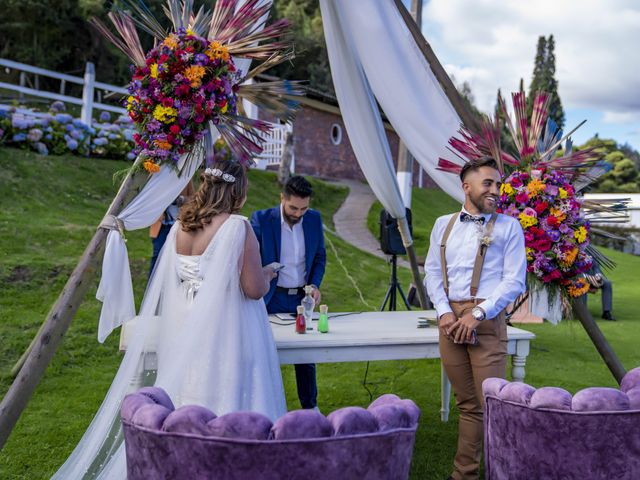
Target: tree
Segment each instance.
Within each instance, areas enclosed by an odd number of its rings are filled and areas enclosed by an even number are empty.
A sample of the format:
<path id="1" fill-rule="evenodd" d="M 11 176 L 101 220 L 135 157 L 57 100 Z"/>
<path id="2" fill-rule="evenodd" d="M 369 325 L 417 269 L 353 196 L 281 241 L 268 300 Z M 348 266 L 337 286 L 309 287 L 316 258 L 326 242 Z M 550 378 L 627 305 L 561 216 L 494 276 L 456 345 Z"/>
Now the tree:
<path id="1" fill-rule="evenodd" d="M 555 61 L 555 40 L 551 34 L 547 40 L 544 36 L 539 36 L 535 59 L 532 80 L 530 84 L 527 102 L 527 111 L 530 118 L 533 108 L 533 102 L 536 92 L 540 91 L 544 91 L 550 94 L 551 98 L 550 103 L 549 116 L 562 130 L 565 122 L 565 116 L 561 101 L 558 92 L 558 82 L 555 77 L 556 72 Z"/>
<path id="2" fill-rule="evenodd" d="M 577 149 L 579 150 L 591 147 L 595 147 L 595 151 L 600 154 L 601 158 L 611 165 L 611 170 L 601 177 L 595 182 L 591 188 L 592 192 L 613 193 L 621 192 L 626 193 L 631 193 L 640 192 L 640 175 L 639 170 L 635 162 L 629 156 L 637 155 L 637 152 L 627 145 L 621 147 L 613 139 L 602 139 L 597 134 Z"/>
<path id="3" fill-rule="evenodd" d="M 317 0 L 275 0 L 272 10 L 271 18 L 286 18 L 291 22 L 293 39 L 296 56 L 293 62 L 283 63 L 271 69 L 268 73 L 287 79 L 296 80 L 308 80 L 311 88 L 326 93 L 334 94 L 333 84 L 329 64 L 319 4 Z"/>

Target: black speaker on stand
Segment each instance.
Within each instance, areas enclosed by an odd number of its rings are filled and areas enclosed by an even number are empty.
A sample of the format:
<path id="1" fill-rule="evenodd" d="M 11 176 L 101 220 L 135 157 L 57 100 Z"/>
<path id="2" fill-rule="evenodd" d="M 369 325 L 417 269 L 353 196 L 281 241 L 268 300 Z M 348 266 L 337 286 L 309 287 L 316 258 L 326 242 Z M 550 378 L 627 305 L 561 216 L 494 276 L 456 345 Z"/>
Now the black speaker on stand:
<path id="1" fill-rule="evenodd" d="M 381 249 L 385 254 L 390 255 L 391 271 L 391 276 L 388 289 L 381 307 L 379 311 L 384 311 L 388 304 L 388 310 L 393 311 L 397 310 L 397 293 L 399 293 L 407 309 L 411 311 L 411 307 L 397 279 L 397 255 L 405 255 L 406 253 L 398 227 L 397 220 L 390 215 L 387 211 L 383 209 L 380 214 L 380 241 Z M 411 234 L 413 235 L 412 226 L 411 211 L 407 207 L 406 212 L 406 216 Z"/>

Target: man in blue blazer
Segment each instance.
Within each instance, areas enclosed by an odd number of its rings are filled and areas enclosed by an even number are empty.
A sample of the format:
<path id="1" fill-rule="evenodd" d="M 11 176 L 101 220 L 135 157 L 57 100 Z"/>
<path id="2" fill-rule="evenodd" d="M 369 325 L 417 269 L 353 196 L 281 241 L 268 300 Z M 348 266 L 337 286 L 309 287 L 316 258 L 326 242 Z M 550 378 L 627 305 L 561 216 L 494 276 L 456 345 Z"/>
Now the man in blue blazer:
<path id="1" fill-rule="evenodd" d="M 285 265 L 271 283 L 271 287 L 264 299 L 269 314 L 282 313 L 295 313 L 304 295 L 304 285 L 314 286 L 313 295 L 317 305 L 321 299 L 319 288 L 325 271 L 326 257 L 322 220 L 318 212 L 309 208 L 309 204 L 312 193 L 311 184 L 301 176 L 294 176 L 289 179 L 281 193 L 281 202 L 278 207 L 254 212 L 251 218 L 251 224 L 259 242 L 263 266 L 275 262 Z M 298 394 L 302 408 L 309 409 L 317 407 L 316 364 L 296 364 L 295 369 Z"/>

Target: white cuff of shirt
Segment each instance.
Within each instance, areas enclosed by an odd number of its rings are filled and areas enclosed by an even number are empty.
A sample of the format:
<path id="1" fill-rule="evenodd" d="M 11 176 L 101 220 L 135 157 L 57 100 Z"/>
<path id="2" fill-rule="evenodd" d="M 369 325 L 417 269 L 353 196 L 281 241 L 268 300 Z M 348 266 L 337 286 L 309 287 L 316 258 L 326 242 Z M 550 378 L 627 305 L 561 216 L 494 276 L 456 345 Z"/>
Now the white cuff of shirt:
<path id="1" fill-rule="evenodd" d="M 444 302 L 442 303 L 435 306 L 435 307 L 438 319 L 443 315 L 447 313 L 451 313 L 453 311 L 452 310 L 448 302 Z"/>
<path id="2" fill-rule="evenodd" d="M 492 319 L 496 317 L 499 312 L 495 312 L 495 303 L 490 300 L 486 300 L 479 304 L 478 303 L 478 307 L 480 307 L 485 313 L 485 319 Z"/>

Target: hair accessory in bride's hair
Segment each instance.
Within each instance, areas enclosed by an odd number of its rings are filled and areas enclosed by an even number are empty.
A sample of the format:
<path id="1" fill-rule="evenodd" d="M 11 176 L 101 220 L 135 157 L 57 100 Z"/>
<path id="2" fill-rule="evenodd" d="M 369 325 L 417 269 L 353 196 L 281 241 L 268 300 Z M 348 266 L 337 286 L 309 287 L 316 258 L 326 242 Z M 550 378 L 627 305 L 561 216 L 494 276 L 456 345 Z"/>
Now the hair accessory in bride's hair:
<path id="1" fill-rule="evenodd" d="M 236 177 L 230 174 L 226 173 L 225 173 L 221 170 L 216 168 L 212 169 L 213 168 L 206 168 L 204 172 L 205 174 L 210 175 L 217 177 L 221 177 L 225 182 L 229 183 L 233 183 L 236 181 Z"/>

